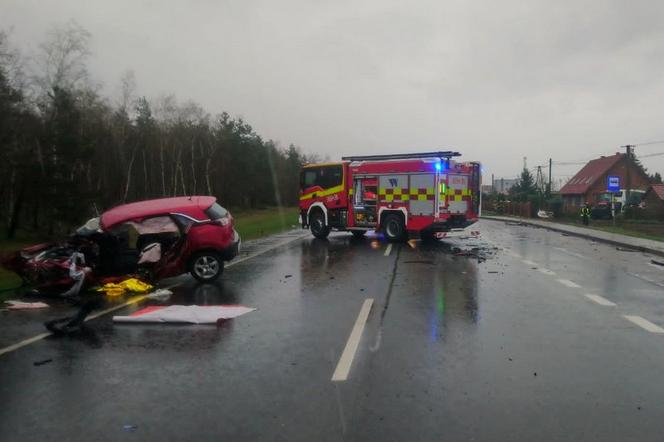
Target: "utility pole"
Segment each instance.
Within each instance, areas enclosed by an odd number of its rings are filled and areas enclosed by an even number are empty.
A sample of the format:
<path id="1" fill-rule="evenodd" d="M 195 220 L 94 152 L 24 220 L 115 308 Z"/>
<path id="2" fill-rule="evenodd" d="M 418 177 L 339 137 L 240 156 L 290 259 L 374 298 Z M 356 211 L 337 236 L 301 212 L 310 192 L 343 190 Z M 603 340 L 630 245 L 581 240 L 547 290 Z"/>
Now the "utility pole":
<path id="1" fill-rule="evenodd" d="M 549 198 L 551 197 L 552 187 L 552 160 L 550 157 L 549 162 L 548 179 L 547 194 L 547 198 Z"/>
<path id="2" fill-rule="evenodd" d="M 496 192 L 495 187 L 495 180 L 493 172 L 492 174 L 492 186 L 491 184 L 492 188 L 492 193 L 495 193 Z"/>
<path id="3" fill-rule="evenodd" d="M 631 180 L 630 170 L 631 168 L 631 163 L 632 149 L 636 146 L 627 144 L 623 146 L 626 150 L 626 167 L 625 184 L 626 192 L 624 205 L 625 204 L 626 207 L 630 200 Z"/>

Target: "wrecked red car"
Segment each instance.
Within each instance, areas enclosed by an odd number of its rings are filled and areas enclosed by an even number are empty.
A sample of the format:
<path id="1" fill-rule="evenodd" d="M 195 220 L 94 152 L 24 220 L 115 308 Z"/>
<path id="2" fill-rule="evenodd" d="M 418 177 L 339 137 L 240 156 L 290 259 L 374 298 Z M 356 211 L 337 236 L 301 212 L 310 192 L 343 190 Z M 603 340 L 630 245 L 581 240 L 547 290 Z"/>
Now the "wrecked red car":
<path id="1" fill-rule="evenodd" d="M 94 284 L 112 276 L 137 275 L 148 282 L 189 272 L 199 281 L 208 282 L 215 280 L 223 273 L 224 261 L 232 260 L 239 252 L 241 240 L 234 228 L 232 215 L 211 196 L 192 196 L 159 199 L 137 202 L 118 206 L 89 221 L 66 240 L 27 247 L 3 259 L 2 265 L 22 277 L 25 283 L 40 290 L 60 290 L 75 286 L 76 282 Z"/>

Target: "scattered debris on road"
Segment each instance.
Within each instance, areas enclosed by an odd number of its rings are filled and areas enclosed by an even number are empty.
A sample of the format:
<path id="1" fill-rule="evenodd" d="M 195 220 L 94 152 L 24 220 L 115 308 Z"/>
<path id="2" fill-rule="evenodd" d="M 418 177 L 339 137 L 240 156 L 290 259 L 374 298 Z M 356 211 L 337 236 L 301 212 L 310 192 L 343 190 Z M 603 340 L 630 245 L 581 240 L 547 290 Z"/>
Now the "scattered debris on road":
<path id="1" fill-rule="evenodd" d="M 110 282 L 105 284 L 96 291 L 103 292 L 108 296 L 118 296 L 124 294 L 125 292 L 140 293 L 145 293 L 151 290 L 153 286 L 136 278 L 130 278 L 117 283 Z"/>
<path id="2" fill-rule="evenodd" d="M 637 250 L 626 248 L 620 247 L 616 247 L 617 252 L 618 251 L 629 252 L 637 252 Z"/>
<path id="3" fill-rule="evenodd" d="M 8 304 L 7 310 L 24 310 L 39 309 L 48 308 L 49 306 L 48 304 L 41 302 L 26 302 L 14 300 L 8 300 L 4 302 Z"/>
<path id="4" fill-rule="evenodd" d="M 652 258 L 651 263 L 659 266 L 664 266 L 664 262 L 659 261 L 653 259 Z"/>
<path id="5" fill-rule="evenodd" d="M 151 299 L 159 301 L 167 301 L 173 293 L 171 290 L 165 289 L 159 289 L 151 293 L 146 296 L 147 299 Z"/>
<path id="6" fill-rule="evenodd" d="M 38 361 L 33 362 L 33 365 L 36 366 L 41 366 L 49 363 L 52 362 L 52 359 L 48 358 L 50 359 L 46 359 Z"/>
<path id="7" fill-rule="evenodd" d="M 232 319 L 257 309 L 238 305 L 207 305 L 203 306 L 193 305 L 173 305 L 169 306 L 152 306 L 144 308 L 128 316 L 114 316 L 112 321 L 122 323 L 177 323 L 200 324 L 213 324 L 217 323 L 219 319 Z"/>

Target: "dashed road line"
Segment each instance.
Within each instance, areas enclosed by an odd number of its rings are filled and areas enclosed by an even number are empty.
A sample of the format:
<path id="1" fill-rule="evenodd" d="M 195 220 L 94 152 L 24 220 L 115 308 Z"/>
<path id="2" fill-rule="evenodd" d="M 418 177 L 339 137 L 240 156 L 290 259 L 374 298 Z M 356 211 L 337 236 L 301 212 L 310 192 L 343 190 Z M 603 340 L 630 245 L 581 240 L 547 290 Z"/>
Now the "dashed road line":
<path id="1" fill-rule="evenodd" d="M 559 282 L 564 285 L 571 288 L 580 288 L 581 286 L 572 281 L 565 279 L 558 279 L 558 283 Z"/>
<path id="2" fill-rule="evenodd" d="M 653 323 L 639 316 L 627 315 L 623 315 L 624 318 L 644 329 L 652 333 L 660 334 L 664 334 L 664 329 Z"/>
<path id="3" fill-rule="evenodd" d="M 594 302 L 600 305 L 605 306 L 616 306 L 616 304 L 601 296 L 593 294 L 585 294 L 584 296 Z"/>
<path id="4" fill-rule="evenodd" d="M 339 360 L 336 368 L 332 376 L 331 381 L 335 382 L 346 381 L 354 358 L 370 311 L 374 300 L 371 298 L 366 298 L 361 308 L 345 347 Z"/>
<path id="5" fill-rule="evenodd" d="M 527 265 L 532 266 L 537 266 L 537 263 L 534 262 L 530 260 L 523 260 L 522 262 Z"/>
<path id="6" fill-rule="evenodd" d="M 553 276 L 557 274 L 553 271 L 545 268 L 538 268 L 538 271 L 547 275 Z"/>
<path id="7" fill-rule="evenodd" d="M 392 248 L 392 244 L 389 244 L 386 249 L 384 253 L 384 256 L 389 256 L 391 252 Z"/>

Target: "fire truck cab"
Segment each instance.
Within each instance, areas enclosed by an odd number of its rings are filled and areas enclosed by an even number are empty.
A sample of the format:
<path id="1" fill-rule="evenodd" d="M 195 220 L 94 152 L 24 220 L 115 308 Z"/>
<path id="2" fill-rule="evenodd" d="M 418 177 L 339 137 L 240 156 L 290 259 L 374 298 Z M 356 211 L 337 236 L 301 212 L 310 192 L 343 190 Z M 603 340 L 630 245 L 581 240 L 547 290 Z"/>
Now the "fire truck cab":
<path id="1" fill-rule="evenodd" d="M 476 162 L 460 163 L 451 159 L 461 155 L 457 152 L 426 152 L 422 153 L 343 157 L 341 162 L 304 165 L 300 178 L 300 211 L 302 227 L 311 229 L 312 234 L 319 238 L 326 238 L 331 230 L 350 231 L 357 237 L 361 237 L 369 230 L 381 231 L 390 242 L 406 240 L 411 235 L 418 235 L 423 239 L 433 239 L 437 232 L 446 232 L 453 228 L 464 228 L 478 221 L 480 209 L 481 166 Z"/>

